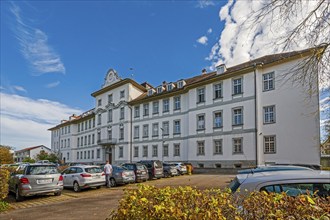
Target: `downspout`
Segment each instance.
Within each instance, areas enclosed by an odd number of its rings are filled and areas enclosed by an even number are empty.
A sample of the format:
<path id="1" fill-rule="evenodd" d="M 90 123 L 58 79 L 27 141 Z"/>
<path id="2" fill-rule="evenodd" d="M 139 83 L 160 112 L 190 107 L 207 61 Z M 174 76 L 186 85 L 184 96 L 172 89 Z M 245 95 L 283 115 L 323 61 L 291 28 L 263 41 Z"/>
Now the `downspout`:
<path id="1" fill-rule="evenodd" d="M 132 125 L 133 127 L 132 122 L 132 107 L 128 105 L 127 105 L 130 109 L 130 163 L 132 163 L 132 153 L 133 155 L 132 150 L 132 146 L 133 136 L 133 132 Z"/>
<path id="2" fill-rule="evenodd" d="M 258 156 L 259 158 L 259 154 L 258 152 L 259 148 L 258 143 L 258 113 L 257 108 L 258 108 L 257 91 L 257 81 L 256 70 L 258 66 L 262 66 L 263 64 L 263 62 L 257 62 L 259 63 L 254 63 L 252 64 L 254 73 L 254 86 L 255 106 L 254 110 L 255 116 L 255 141 L 256 147 L 255 151 L 256 161 L 256 166 L 258 166 L 260 162 Z"/>

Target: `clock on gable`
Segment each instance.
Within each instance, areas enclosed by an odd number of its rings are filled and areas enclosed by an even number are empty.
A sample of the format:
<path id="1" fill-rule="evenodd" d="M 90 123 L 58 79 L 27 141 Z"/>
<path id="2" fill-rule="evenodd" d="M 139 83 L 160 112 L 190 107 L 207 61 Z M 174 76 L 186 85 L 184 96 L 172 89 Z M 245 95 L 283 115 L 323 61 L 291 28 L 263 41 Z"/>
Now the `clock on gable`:
<path id="1" fill-rule="evenodd" d="M 106 75 L 105 80 L 105 81 L 102 87 L 104 88 L 105 87 L 111 85 L 120 80 L 120 78 L 118 76 L 117 72 L 113 69 L 109 69 L 109 70 Z"/>

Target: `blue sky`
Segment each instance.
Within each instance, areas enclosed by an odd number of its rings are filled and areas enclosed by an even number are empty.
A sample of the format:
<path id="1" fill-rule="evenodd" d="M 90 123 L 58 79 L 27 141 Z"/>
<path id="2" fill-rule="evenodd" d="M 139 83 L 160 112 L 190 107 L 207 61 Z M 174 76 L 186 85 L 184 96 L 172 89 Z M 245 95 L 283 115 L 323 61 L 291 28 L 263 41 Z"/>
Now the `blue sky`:
<path id="1" fill-rule="evenodd" d="M 94 107 L 94 99 L 89 95 L 101 87 L 107 70 L 114 67 L 122 78 L 132 77 L 139 83 L 146 81 L 157 87 L 163 81 L 174 81 L 199 74 L 205 68 L 211 71 L 217 63 L 224 62 L 229 66 L 264 55 L 280 51 L 271 47 L 265 47 L 265 42 L 271 40 L 271 36 L 259 34 L 249 34 L 235 27 L 257 3 L 244 1 L 232 2 L 203 0 L 201 1 L 1 1 L 1 93 L 0 144 L 13 146 L 17 149 L 42 144 L 50 147 L 50 133 L 47 129 L 59 123 L 61 119 L 66 119 L 73 113 L 79 114 Z M 329 98 L 325 95 L 321 100 Z M 268 24 L 264 24 L 265 30 Z"/>

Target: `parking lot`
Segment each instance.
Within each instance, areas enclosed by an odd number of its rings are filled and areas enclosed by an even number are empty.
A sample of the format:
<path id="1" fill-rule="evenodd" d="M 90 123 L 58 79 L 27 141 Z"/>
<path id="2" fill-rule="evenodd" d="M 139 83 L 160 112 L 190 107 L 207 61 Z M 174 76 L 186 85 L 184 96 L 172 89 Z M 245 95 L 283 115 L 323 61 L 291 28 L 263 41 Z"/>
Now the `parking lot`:
<path id="1" fill-rule="evenodd" d="M 138 184 L 129 184 L 108 189 L 104 187 L 100 189 L 88 189 L 78 193 L 76 193 L 69 189 L 65 189 L 60 196 L 47 195 L 43 196 L 30 197 L 21 202 L 16 203 L 13 195 L 10 195 L 7 200 L 10 204 L 10 210 L 5 213 L 0 214 L 0 218 L 5 220 L 6 219 L 18 220 L 23 219 L 105 219 L 112 210 L 116 209 L 118 202 L 122 197 L 124 193 L 123 190 L 127 188 L 136 188 Z M 195 175 L 187 175 L 169 178 L 164 178 L 145 182 L 140 184 L 153 185 L 157 187 L 161 187 L 170 186 L 174 187 L 183 186 L 193 186 L 201 189 L 214 188 L 223 188 L 227 186 L 234 175 L 222 174 L 197 174 Z"/>

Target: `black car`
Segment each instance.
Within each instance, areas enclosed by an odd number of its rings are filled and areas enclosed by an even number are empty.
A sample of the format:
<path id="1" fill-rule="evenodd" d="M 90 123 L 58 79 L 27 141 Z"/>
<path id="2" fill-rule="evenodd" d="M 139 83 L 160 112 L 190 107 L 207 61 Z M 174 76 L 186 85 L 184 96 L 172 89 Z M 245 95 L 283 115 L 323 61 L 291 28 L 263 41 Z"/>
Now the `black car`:
<path id="1" fill-rule="evenodd" d="M 179 174 L 175 166 L 171 164 L 165 163 L 163 163 L 163 167 L 164 177 L 171 177 L 179 175 Z"/>
<path id="2" fill-rule="evenodd" d="M 149 179 L 148 170 L 145 165 L 144 165 L 140 163 L 125 163 L 120 166 L 127 168 L 129 170 L 133 170 L 135 173 L 136 178 L 136 182 L 147 181 L 145 180 Z"/>
<path id="3" fill-rule="evenodd" d="M 149 175 L 149 179 L 153 179 L 155 178 L 159 179 L 163 177 L 163 165 L 161 161 L 157 160 L 142 160 L 138 163 L 140 163 L 146 166 L 148 170 Z"/>

